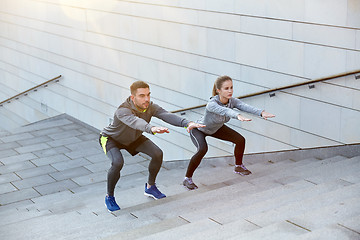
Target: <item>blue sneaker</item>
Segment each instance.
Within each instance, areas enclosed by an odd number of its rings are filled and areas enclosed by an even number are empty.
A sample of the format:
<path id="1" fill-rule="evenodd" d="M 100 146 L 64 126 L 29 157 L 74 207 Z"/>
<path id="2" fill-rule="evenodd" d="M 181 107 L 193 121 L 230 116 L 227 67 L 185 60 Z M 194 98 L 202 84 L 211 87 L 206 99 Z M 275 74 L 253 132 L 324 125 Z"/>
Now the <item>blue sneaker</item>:
<path id="1" fill-rule="evenodd" d="M 147 185 L 145 182 L 145 190 L 144 195 L 147 196 L 154 198 L 155 200 L 163 198 L 167 197 L 166 196 L 166 195 L 160 192 L 156 186 L 157 185 L 152 185 L 148 190 Z"/>
<path id="2" fill-rule="evenodd" d="M 111 196 L 106 196 L 105 199 L 105 205 L 108 209 L 109 213 L 110 212 L 116 211 L 121 209 L 120 208 L 116 202 L 115 199 L 115 197 Z"/>

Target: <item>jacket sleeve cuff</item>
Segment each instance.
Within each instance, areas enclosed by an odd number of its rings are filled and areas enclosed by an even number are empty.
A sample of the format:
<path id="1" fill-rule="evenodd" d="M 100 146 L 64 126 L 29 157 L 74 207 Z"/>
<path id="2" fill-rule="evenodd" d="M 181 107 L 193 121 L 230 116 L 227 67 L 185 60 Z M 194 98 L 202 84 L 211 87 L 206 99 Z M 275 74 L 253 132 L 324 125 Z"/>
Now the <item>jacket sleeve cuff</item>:
<path id="1" fill-rule="evenodd" d="M 192 121 L 185 119 L 182 121 L 182 127 L 187 128 L 189 123 L 192 122 Z"/>
<path id="2" fill-rule="evenodd" d="M 145 127 L 145 132 L 147 132 L 147 133 L 155 135 L 151 130 L 152 127 L 155 127 L 150 124 L 147 124 Z"/>
<path id="3" fill-rule="evenodd" d="M 263 109 L 262 109 L 258 110 L 258 111 L 257 115 L 261 117 L 262 112 L 266 110 Z"/>

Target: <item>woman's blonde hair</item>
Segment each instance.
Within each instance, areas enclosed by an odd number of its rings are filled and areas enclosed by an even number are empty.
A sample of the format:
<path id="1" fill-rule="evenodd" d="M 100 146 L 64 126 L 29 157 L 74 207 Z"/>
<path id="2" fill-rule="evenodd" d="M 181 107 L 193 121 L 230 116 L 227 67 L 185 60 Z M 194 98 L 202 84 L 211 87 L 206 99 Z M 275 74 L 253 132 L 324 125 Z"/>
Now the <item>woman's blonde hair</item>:
<path id="1" fill-rule="evenodd" d="M 232 79 L 228 76 L 224 75 L 226 76 L 222 76 L 218 77 L 214 83 L 212 94 L 214 96 L 218 95 L 217 90 L 217 89 L 221 89 L 222 86 L 224 82 L 229 80 L 232 81 Z"/>

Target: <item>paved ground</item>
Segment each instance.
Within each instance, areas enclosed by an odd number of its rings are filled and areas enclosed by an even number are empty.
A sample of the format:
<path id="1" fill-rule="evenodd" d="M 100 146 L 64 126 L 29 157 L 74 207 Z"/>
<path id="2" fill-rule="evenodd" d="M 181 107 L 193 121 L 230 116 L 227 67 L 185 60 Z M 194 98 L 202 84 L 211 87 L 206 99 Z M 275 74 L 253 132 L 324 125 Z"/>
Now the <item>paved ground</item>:
<path id="1" fill-rule="evenodd" d="M 132 157 L 125 153 L 125 165 L 116 192 L 117 200 L 122 210 L 109 214 L 104 206 L 104 198 L 106 187 L 106 173 L 110 163 L 98 145 L 98 131 L 65 115 L 57 117 L 16 129 L 10 132 L 0 131 L 0 239 L 12 240 L 19 239 L 168 239 L 245 239 L 360 239 L 360 145 L 266 154 L 248 155 L 245 158 L 247 165 L 253 172 L 251 176 L 242 177 L 233 173 L 233 157 L 227 157 L 204 160 L 194 177 L 199 189 L 187 192 L 181 185 L 187 161 L 168 162 L 164 163 L 157 180 L 159 188 L 169 196 L 164 199 L 155 201 L 142 195 L 147 176 L 148 161 L 145 156 Z"/>

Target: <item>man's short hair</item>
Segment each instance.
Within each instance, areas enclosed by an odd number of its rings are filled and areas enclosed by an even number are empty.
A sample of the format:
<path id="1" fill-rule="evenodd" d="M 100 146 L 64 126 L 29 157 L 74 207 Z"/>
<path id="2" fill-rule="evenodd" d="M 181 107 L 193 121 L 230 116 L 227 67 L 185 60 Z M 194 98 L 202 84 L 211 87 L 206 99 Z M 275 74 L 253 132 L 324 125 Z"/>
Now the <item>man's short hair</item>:
<path id="1" fill-rule="evenodd" d="M 130 87 L 131 95 L 136 95 L 136 92 L 138 88 L 150 88 L 148 84 L 146 82 L 142 81 L 135 81 Z"/>

